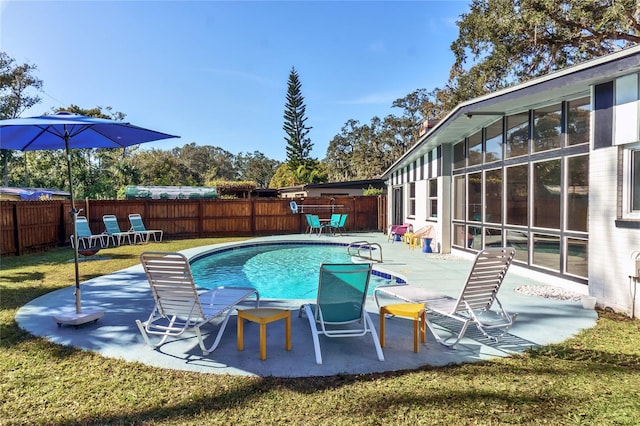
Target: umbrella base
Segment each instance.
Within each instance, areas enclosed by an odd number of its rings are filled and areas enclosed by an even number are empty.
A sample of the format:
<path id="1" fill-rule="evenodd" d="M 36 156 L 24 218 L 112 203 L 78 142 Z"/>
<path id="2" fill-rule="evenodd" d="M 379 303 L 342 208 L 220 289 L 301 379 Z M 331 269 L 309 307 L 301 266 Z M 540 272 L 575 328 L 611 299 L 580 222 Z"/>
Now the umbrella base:
<path id="1" fill-rule="evenodd" d="M 79 313 L 73 312 L 62 313 L 54 316 L 54 320 L 59 326 L 66 325 L 78 326 L 87 323 L 91 322 L 95 322 L 104 315 L 104 311 L 100 310 L 83 310 Z"/>

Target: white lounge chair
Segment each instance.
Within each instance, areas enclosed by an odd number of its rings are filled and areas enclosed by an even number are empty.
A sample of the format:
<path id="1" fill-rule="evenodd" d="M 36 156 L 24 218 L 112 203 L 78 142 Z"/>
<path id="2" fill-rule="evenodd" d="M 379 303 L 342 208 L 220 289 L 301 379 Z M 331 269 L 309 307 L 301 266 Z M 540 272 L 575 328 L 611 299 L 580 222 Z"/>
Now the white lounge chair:
<path id="1" fill-rule="evenodd" d="M 129 231 L 137 235 L 137 238 L 143 243 L 147 244 L 152 236 L 155 242 L 159 242 L 162 241 L 163 235 L 163 230 L 147 230 L 140 214 L 129 214 L 129 219 L 131 227 Z"/>
<path id="2" fill-rule="evenodd" d="M 435 313 L 461 322 L 462 326 L 458 335 L 451 339 L 442 339 L 435 330 L 427 315 L 427 325 L 438 342 L 446 346 L 452 347 L 463 338 L 469 325 L 474 324 L 482 333 L 486 337 L 496 341 L 503 337 L 516 319 L 517 314 L 511 314 L 506 311 L 498 299 L 497 294 L 515 255 L 515 248 L 489 248 L 478 253 L 464 285 L 458 297 L 454 298 L 448 296 L 435 293 L 419 286 L 404 284 L 378 286 L 374 292 L 374 298 L 379 307 L 381 294 L 414 303 L 425 303 L 427 313 Z M 501 329 L 502 333 L 496 336 L 486 332 L 493 329 Z M 491 309 L 494 304 L 499 308 L 495 311 Z"/>
<path id="3" fill-rule="evenodd" d="M 259 306 L 259 292 L 253 288 L 235 287 L 219 287 L 199 294 L 194 283 L 189 263 L 186 257 L 180 253 L 146 252 L 141 255 L 141 259 L 155 302 L 155 306 L 147 321 L 135 320 L 147 344 L 154 347 L 160 346 L 170 337 L 177 337 L 188 331 L 194 331 L 197 336 L 199 345 L 205 356 L 215 350 L 219 343 L 225 329 L 230 316 L 238 304 L 255 296 L 255 308 Z M 212 346 L 206 347 L 201 331 L 202 326 L 221 316 L 225 316 Z M 149 339 L 149 335 L 162 336 L 160 342 L 154 345 Z"/>
<path id="4" fill-rule="evenodd" d="M 309 320 L 314 344 L 316 363 L 322 365 L 322 358 L 319 340 L 319 335 L 324 335 L 328 337 L 357 337 L 371 334 L 379 360 L 384 362 L 384 357 L 374 325 L 369 315 L 365 309 L 365 305 L 371 272 L 372 264 L 323 264 L 320 268 L 320 274 L 317 299 L 317 304 L 306 304 L 300 307 L 299 317 L 304 312 Z"/>

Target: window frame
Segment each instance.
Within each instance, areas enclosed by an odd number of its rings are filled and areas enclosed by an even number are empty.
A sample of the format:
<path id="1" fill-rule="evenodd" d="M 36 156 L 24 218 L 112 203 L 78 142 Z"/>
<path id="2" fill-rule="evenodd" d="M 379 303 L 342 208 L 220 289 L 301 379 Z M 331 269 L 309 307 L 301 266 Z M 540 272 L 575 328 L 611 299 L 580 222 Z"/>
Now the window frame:
<path id="1" fill-rule="evenodd" d="M 427 180 L 427 219 L 437 219 L 438 215 L 438 182 L 437 178 L 431 178 Z M 435 207 L 433 206 L 435 202 Z"/>
<path id="2" fill-rule="evenodd" d="M 633 164 L 635 156 L 639 156 L 637 159 L 640 163 L 640 143 L 632 144 L 626 145 L 623 151 L 623 174 L 624 178 L 622 192 L 622 218 L 632 220 L 640 220 L 640 205 L 639 205 L 637 210 L 633 210 L 633 196 L 634 192 L 640 193 L 640 170 L 635 170 Z M 637 191 L 633 191 L 637 185 L 638 187 Z M 640 200 L 637 202 L 640 204 Z"/>
<path id="3" fill-rule="evenodd" d="M 416 182 L 414 181 L 408 183 L 407 191 L 408 195 L 407 199 L 408 205 L 407 214 L 408 212 L 408 217 L 415 217 L 416 213 Z"/>

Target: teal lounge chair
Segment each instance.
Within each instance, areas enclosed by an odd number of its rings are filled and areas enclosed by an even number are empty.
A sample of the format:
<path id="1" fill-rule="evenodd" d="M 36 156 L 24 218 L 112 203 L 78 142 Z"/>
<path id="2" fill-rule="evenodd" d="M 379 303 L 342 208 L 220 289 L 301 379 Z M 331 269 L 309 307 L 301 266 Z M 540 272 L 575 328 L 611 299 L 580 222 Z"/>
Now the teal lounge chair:
<path id="1" fill-rule="evenodd" d="M 304 313 L 308 318 L 312 334 L 316 360 L 316 364 L 322 364 L 319 336 L 323 335 L 327 337 L 359 337 L 370 333 L 372 337 L 379 361 L 384 361 L 384 357 L 374 325 L 369 315 L 365 309 L 365 304 L 372 268 L 372 264 L 323 264 L 320 268 L 320 273 L 317 300 L 316 304 L 306 304 L 301 306 L 299 316 Z"/>
<path id="2" fill-rule="evenodd" d="M 124 232 L 120 229 L 116 215 L 103 215 L 103 222 L 105 226 L 105 230 L 103 234 L 105 236 L 107 244 L 111 242 L 113 246 L 118 246 L 122 244 L 122 242 L 126 240 L 130 244 L 132 244 L 132 236 L 135 244 L 137 237 L 134 232 L 128 231 Z"/>
<path id="3" fill-rule="evenodd" d="M 155 242 L 161 242 L 163 237 L 163 230 L 147 230 L 140 214 L 129 214 L 129 220 L 131 225 L 130 232 L 133 232 L 141 242 L 147 244 L 152 236 Z"/>
<path id="4" fill-rule="evenodd" d="M 106 237 L 102 234 L 93 234 L 91 230 L 86 217 L 82 216 L 77 216 L 76 223 L 76 227 L 78 238 L 78 250 L 86 250 L 98 248 L 97 244 L 100 243 L 100 248 L 105 246 L 104 238 Z M 75 239 L 73 233 L 70 237 L 72 247 L 74 247 Z"/>

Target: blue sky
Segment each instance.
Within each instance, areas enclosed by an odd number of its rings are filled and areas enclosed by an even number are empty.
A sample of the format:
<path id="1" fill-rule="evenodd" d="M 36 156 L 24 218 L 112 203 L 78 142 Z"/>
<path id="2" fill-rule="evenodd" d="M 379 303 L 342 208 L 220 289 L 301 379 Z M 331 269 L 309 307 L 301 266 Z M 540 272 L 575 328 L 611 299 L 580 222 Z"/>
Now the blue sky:
<path id="1" fill-rule="evenodd" d="M 166 1 L 0 1 L 0 49 L 20 63 L 28 62 L 38 67 L 36 74 L 43 82 L 42 103 L 21 115 L 32 117 L 73 103 L 83 108 L 108 107 L 126 114 L 126 120 L 137 125 L 181 136 L 177 139 L 141 145 L 166 149 L 190 143 L 218 146 L 233 153 L 260 151 L 268 157 L 282 161 L 286 159 L 283 117 L 289 71 L 295 66 L 301 81 L 314 157 L 324 159 L 329 142 L 350 118 L 367 125 L 374 116 L 400 115 L 401 111 L 391 107 L 392 102 L 419 88 L 431 89 L 445 85 L 453 58 L 449 47 L 459 34 L 455 22 L 468 8 L 467 1 Z"/>

